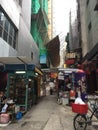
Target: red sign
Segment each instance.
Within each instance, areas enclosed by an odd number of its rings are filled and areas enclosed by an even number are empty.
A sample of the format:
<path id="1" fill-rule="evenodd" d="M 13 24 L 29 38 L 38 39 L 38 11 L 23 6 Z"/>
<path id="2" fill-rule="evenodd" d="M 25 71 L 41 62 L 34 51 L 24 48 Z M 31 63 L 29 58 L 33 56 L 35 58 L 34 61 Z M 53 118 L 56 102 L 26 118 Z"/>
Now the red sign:
<path id="1" fill-rule="evenodd" d="M 75 63 L 75 60 L 73 59 L 69 59 L 65 61 L 65 64 L 70 65 Z"/>

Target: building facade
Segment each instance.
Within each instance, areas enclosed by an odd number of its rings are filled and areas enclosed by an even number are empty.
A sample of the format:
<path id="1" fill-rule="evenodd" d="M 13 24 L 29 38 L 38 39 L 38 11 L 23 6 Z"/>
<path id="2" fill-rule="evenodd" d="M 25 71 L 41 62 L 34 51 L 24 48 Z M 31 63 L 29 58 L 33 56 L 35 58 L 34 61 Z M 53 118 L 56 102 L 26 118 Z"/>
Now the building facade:
<path id="1" fill-rule="evenodd" d="M 49 21 L 48 28 L 48 35 L 50 41 L 52 38 L 52 0 L 48 0 L 48 17 Z"/>
<path id="2" fill-rule="evenodd" d="M 45 68 L 44 67 L 46 68 L 48 66 L 48 62 L 47 51 L 45 45 L 49 40 L 48 33 L 48 26 L 49 22 L 48 17 L 48 0 L 32 0 L 32 12 L 31 27 L 31 33 L 34 38 L 34 40 L 36 43 L 38 47 L 40 52 L 39 56 L 40 58 L 40 62 L 41 68 Z"/>
<path id="3" fill-rule="evenodd" d="M 81 31 L 82 51 L 83 56 L 84 56 L 91 51 L 98 42 L 97 31 L 98 33 L 98 23 L 97 25 L 98 21 L 97 17 L 98 13 L 97 15 L 97 9 L 95 9 L 97 4 L 98 4 L 97 0 L 92 0 L 94 1 L 88 0 L 78 0 L 78 4 L 80 7 L 80 15 Z"/>
<path id="4" fill-rule="evenodd" d="M 27 0 L 0 0 L 0 57 L 18 56 L 24 56 L 28 58 L 34 64 L 38 66 L 39 66 L 39 50 L 37 46 L 34 41 L 30 32 L 31 18 L 31 0 L 25 1 Z"/>
<path id="5" fill-rule="evenodd" d="M 79 13 L 78 6 L 76 2 L 75 7 L 71 7 L 69 15 L 69 32 L 66 37 L 67 47 L 65 59 L 65 65 L 68 67 L 72 67 L 76 68 L 80 62 L 81 61 L 82 53 L 82 48 L 80 38 L 80 33 L 79 26 L 80 28 L 79 21 L 79 17 L 80 19 Z"/>
<path id="6" fill-rule="evenodd" d="M 98 76 L 98 35 L 97 37 L 98 31 L 98 0 L 77 0 L 80 13 L 80 17 L 81 35 L 82 54 L 83 58 L 81 63 L 83 68 L 86 72 L 87 74 L 87 78 L 88 92 L 93 93 L 98 90 L 98 80 L 97 82 Z"/>

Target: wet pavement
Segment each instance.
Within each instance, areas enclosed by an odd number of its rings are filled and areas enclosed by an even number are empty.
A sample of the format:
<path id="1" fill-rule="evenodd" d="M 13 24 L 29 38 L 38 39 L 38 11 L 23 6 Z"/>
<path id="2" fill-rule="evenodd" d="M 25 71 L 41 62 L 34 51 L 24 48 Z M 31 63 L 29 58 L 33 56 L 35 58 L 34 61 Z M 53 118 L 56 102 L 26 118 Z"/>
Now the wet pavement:
<path id="1" fill-rule="evenodd" d="M 11 123 L 7 126 L 5 127 L 1 127 L 0 130 L 74 130 L 73 125 L 73 119 L 75 115 L 75 113 L 73 113 L 70 106 L 63 105 L 59 105 L 57 102 L 57 100 L 56 95 L 48 95 L 50 96 L 43 97 L 38 103 L 38 104 L 33 106 L 23 117 L 23 118 L 17 121 Z M 86 130 L 97 130 L 98 128 L 98 122 L 96 125 L 96 123 L 92 125 L 89 125 Z"/>

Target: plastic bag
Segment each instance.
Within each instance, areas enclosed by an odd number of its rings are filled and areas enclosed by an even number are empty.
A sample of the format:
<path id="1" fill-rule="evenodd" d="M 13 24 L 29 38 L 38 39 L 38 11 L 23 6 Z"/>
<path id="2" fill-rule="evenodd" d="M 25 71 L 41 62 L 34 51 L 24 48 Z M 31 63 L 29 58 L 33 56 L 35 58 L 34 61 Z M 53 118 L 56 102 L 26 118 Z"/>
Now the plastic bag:
<path id="1" fill-rule="evenodd" d="M 75 100 L 75 104 L 85 104 L 80 97 L 77 97 Z"/>

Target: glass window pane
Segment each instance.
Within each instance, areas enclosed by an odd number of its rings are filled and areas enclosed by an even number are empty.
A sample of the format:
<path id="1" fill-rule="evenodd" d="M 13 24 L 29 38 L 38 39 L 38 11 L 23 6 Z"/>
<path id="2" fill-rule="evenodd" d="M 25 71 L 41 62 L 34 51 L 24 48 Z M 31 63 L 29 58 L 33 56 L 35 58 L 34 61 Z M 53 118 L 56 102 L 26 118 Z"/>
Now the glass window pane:
<path id="1" fill-rule="evenodd" d="M 9 36 L 9 44 L 12 45 L 12 38 L 13 37 Z"/>
<path id="2" fill-rule="evenodd" d="M 16 49 L 16 41 L 13 41 L 13 48 Z"/>
<path id="3" fill-rule="evenodd" d="M 5 20 L 5 17 L 3 13 L 0 11 L 0 25 L 4 25 L 3 24 Z"/>
<path id="4" fill-rule="evenodd" d="M 13 33 L 13 27 L 10 23 L 10 29 L 9 33 L 12 37 Z"/>
<path id="5" fill-rule="evenodd" d="M 14 28 L 13 33 L 13 38 L 16 42 L 16 35 L 17 33 Z"/>
<path id="6" fill-rule="evenodd" d="M 4 27 L 7 32 L 8 32 L 9 22 L 6 18 L 5 22 L 5 26 Z"/>
<path id="7" fill-rule="evenodd" d="M 6 42 L 7 40 L 7 38 L 8 34 L 5 30 L 3 34 L 3 38 Z"/>
<path id="8" fill-rule="evenodd" d="M 2 30 L 3 32 L 2 26 L 0 26 L 0 37 L 2 37 Z"/>

